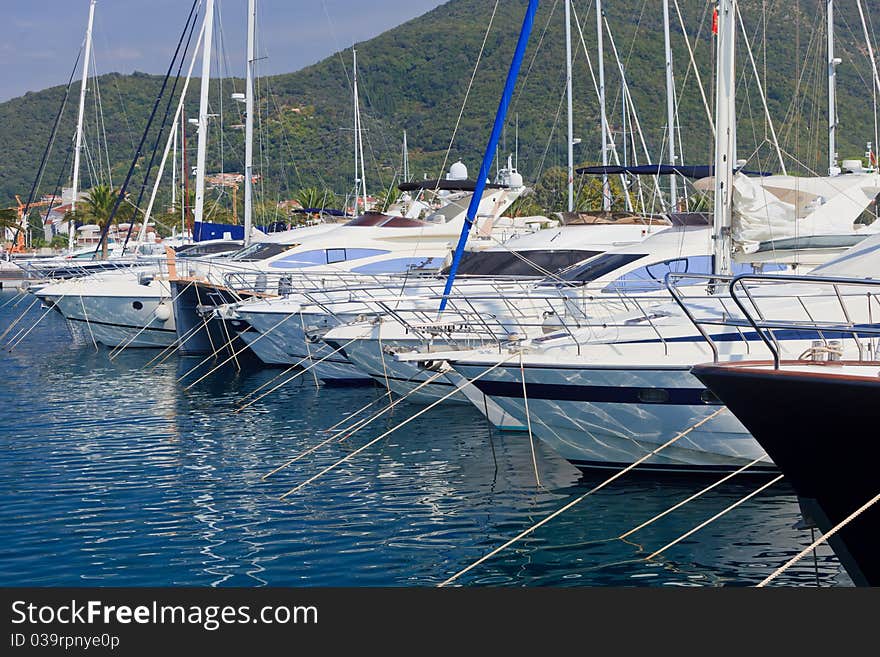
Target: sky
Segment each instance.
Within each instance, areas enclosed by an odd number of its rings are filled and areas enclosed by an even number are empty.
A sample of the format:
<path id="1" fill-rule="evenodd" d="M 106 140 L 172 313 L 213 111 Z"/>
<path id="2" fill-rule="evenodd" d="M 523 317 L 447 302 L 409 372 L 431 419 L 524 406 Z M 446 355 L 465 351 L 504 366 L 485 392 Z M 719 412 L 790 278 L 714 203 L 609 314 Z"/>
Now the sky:
<path id="1" fill-rule="evenodd" d="M 444 0 L 257 0 L 259 55 L 266 58 L 260 61 L 258 74 L 263 75 L 291 72 L 321 60 L 334 52 L 370 38 L 442 4 Z M 0 36 L 0 59 L 3 63 L 3 73 L 0 77 L 0 102 L 34 91 L 66 83 L 83 42 L 87 23 L 89 0 L 0 0 L 0 13 L 8 23 Z M 97 73 L 141 71 L 164 75 L 191 6 L 190 0 L 97 0 L 93 38 L 94 57 Z M 244 70 L 247 0 L 215 0 L 222 25 L 222 39 L 231 74 L 242 75 Z"/>

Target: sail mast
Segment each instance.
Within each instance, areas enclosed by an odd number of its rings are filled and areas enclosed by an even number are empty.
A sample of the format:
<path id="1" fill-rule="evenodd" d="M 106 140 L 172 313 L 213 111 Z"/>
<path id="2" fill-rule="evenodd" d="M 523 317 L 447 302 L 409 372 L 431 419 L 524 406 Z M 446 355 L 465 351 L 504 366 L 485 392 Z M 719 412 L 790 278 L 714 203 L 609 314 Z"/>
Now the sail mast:
<path id="1" fill-rule="evenodd" d="M 670 31 L 669 0 L 663 0 L 663 12 L 664 28 L 667 107 L 668 149 L 669 156 L 668 161 L 673 167 L 676 163 L 675 118 L 675 90 Z M 673 211 L 677 210 L 677 182 L 676 177 L 673 173 L 670 177 L 670 204 Z"/>
<path id="2" fill-rule="evenodd" d="M 603 13 L 601 0 L 596 0 L 597 34 L 597 58 L 601 135 L 601 156 L 603 168 L 608 166 L 608 128 L 606 112 L 606 101 L 604 67 Z M 607 172 L 602 174 L 602 210 L 608 212 L 611 208 L 611 197 Z"/>
<path id="3" fill-rule="evenodd" d="M 733 169 L 735 154 L 735 28 L 736 0 L 719 0 L 718 17 L 716 79 L 716 129 L 714 173 L 714 254 L 713 273 L 723 275 L 729 274 L 731 270 L 731 233 Z"/>
<path id="4" fill-rule="evenodd" d="M 214 0 L 207 0 L 206 6 L 204 34 L 202 49 L 202 66 L 198 128 L 198 134 L 194 222 L 200 222 L 204 221 L 204 203 L 206 156 L 208 125 L 208 100 L 210 80 L 213 22 L 214 6 Z"/>
<path id="5" fill-rule="evenodd" d="M 89 66 L 91 54 L 92 35 L 96 0 L 90 0 L 88 23 L 85 40 L 85 46 L 79 104 L 78 120 L 77 124 L 72 181 L 72 195 L 71 212 L 75 215 L 78 190 L 80 162 L 82 145 L 84 110 Z M 68 224 L 68 248 L 71 252 L 74 248 L 75 230 L 75 221 L 71 218 Z"/>
<path id="6" fill-rule="evenodd" d="M 256 12 L 256 0 L 248 0 L 248 26 L 247 49 L 246 94 L 246 125 L 245 158 L 244 203 L 244 245 L 248 246 L 251 240 L 253 205 L 253 142 L 254 102 L 253 95 L 254 81 Z"/>
<path id="7" fill-rule="evenodd" d="M 566 52 L 566 83 L 567 105 L 567 162 L 568 212 L 574 212 L 574 167 L 573 148 L 574 144 L 573 127 L 572 69 L 571 32 L 571 13 L 570 0 L 565 0 L 565 30 Z"/>
<path id="8" fill-rule="evenodd" d="M 830 177 L 839 174 L 840 170 L 837 163 L 837 148 L 836 143 L 837 121 L 836 98 L 836 67 L 842 60 L 835 58 L 834 39 L 834 0 L 827 0 L 827 51 L 828 99 L 828 150 L 829 163 L 828 170 Z"/>

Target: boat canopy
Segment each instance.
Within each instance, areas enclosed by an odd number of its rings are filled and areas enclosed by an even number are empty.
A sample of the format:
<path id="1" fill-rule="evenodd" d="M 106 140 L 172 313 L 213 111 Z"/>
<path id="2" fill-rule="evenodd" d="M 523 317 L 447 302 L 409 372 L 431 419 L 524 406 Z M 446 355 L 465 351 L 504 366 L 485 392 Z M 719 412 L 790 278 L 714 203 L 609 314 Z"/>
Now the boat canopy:
<path id="1" fill-rule="evenodd" d="M 622 166 L 613 165 L 603 166 L 589 166 L 576 169 L 577 173 L 588 175 L 617 175 L 621 174 L 646 175 L 672 175 L 676 174 L 695 179 L 706 178 L 714 175 L 714 165 L 680 165 L 658 164 L 648 164 L 646 165 Z M 740 173 L 751 176 L 771 176 L 770 172 L 744 170 Z"/>
<path id="2" fill-rule="evenodd" d="M 476 181 L 464 179 L 426 179 L 400 183 L 397 188 L 403 192 L 423 190 L 464 191 L 474 192 L 476 188 Z M 484 188 L 491 189 L 506 189 L 507 185 L 493 184 L 486 183 Z"/>

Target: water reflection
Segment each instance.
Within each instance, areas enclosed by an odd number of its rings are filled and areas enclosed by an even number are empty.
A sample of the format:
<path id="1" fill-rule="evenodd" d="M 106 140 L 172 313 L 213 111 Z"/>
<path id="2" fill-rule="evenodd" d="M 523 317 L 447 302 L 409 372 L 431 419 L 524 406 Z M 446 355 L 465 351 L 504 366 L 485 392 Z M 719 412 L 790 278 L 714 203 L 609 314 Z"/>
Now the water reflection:
<path id="1" fill-rule="evenodd" d="M 126 350 L 110 362 L 107 349 L 70 345 L 63 325 L 52 313 L 0 364 L 0 519 L 5 530 L 0 562 L 0 583 L 7 585 L 431 585 L 439 582 L 599 482 L 604 475 L 585 477 L 540 444 L 536 445 L 542 488 L 536 486 L 527 436 L 492 434 L 479 414 L 464 405 L 432 410 L 282 502 L 278 496 L 408 417 L 417 407 L 403 404 L 344 443 L 329 443 L 264 481 L 264 474 L 327 438 L 325 429 L 381 393 L 373 388 L 317 388 L 305 376 L 236 414 L 243 397 L 279 374 L 277 370 L 227 367 L 186 392 L 178 379 L 200 361 L 175 357 L 148 365 L 158 352 Z M 723 485 L 623 541 L 615 538 L 700 489 L 694 482 L 624 477 L 461 579 L 467 585 L 743 585 L 756 583 L 810 542 L 810 533 L 792 528 L 798 517 L 796 501 L 787 486 L 778 484 L 648 563 L 644 557 L 755 489 L 749 479 Z M 803 585 L 849 583 L 829 549 L 822 548 L 816 566 L 807 558 L 786 573 L 780 583 Z M 0 331 L 22 308 L 0 308 Z"/>

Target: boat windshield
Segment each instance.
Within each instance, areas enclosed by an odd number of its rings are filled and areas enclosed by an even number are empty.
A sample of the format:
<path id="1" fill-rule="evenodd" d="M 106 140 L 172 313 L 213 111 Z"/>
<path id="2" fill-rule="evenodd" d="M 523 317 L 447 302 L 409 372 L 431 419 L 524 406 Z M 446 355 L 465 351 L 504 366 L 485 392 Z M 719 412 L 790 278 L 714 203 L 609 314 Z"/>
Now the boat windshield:
<path id="1" fill-rule="evenodd" d="M 588 282 L 596 280 L 634 261 L 645 257 L 645 254 L 605 253 L 561 272 L 558 277 L 564 280 L 575 282 Z"/>
<path id="2" fill-rule="evenodd" d="M 280 254 L 287 250 L 298 246 L 298 244 L 260 243 L 255 243 L 241 250 L 228 259 L 232 261 L 245 262 L 259 261 Z"/>

